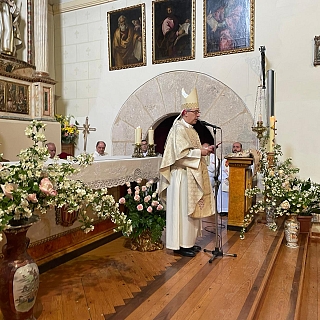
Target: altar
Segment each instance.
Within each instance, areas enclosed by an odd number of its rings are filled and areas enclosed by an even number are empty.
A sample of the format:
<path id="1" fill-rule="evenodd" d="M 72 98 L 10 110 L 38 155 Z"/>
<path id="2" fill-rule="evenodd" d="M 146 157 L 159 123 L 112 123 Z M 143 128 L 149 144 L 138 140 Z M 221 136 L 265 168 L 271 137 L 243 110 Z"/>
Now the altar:
<path id="1" fill-rule="evenodd" d="M 74 256 L 75 253 L 83 251 L 85 247 L 92 248 L 93 243 L 102 244 L 122 235 L 113 233 L 114 224 L 109 220 L 96 220 L 94 223 L 94 230 L 86 234 L 81 230 L 79 222 L 75 222 L 71 227 L 65 227 L 56 223 L 56 211 L 52 209 L 44 215 L 40 216 L 41 220 L 30 228 L 27 235 L 30 239 L 30 243 L 28 251 L 32 257 L 36 260 L 39 266 L 46 265 L 44 269 L 52 267 L 59 258 L 69 255 Z M 131 158 L 127 156 L 118 156 L 114 157 L 104 157 L 100 161 L 96 161 L 81 171 L 74 177 L 85 182 L 89 187 L 97 189 L 102 188 L 108 188 L 108 192 L 113 196 L 116 201 L 125 194 L 127 189 L 124 183 L 136 181 L 138 178 L 145 179 L 157 179 L 159 176 L 159 170 L 162 158 L 161 157 Z M 5 240 L 0 243 L 0 247 L 4 246 Z M 11 163 L 3 163 L 7 165 Z"/>

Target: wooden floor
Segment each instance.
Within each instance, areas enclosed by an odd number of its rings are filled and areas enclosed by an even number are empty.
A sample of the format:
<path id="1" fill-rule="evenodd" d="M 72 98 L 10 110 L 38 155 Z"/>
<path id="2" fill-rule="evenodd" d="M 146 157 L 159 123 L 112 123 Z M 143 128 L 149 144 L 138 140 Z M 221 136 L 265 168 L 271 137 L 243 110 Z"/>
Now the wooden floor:
<path id="1" fill-rule="evenodd" d="M 216 258 L 210 264 L 211 253 L 199 252 L 195 258 L 175 256 L 171 250 L 164 250 L 146 253 L 128 250 L 124 246 L 124 238 L 117 239 L 40 275 L 40 287 L 35 307 L 35 317 L 39 320 L 154 319 L 240 319 L 304 319 L 313 320 L 320 319 L 320 290 L 318 286 L 320 271 L 320 240 L 308 238 L 307 234 L 300 236 L 300 248 L 294 249 L 287 248 L 284 243 L 282 229 L 276 232 L 270 231 L 264 224 L 255 224 L 247 234 L 244 240 L 240 240 L 238 232 L 226 231 L 226 218 L 224 218 L 221 233 L 224 253 L 237 254 L 237 257 L 224 256 Z M 216 247 L 213 220 L 205 224 L 207 230 L 199 240 L 198 244 L 211 251 Z"/>

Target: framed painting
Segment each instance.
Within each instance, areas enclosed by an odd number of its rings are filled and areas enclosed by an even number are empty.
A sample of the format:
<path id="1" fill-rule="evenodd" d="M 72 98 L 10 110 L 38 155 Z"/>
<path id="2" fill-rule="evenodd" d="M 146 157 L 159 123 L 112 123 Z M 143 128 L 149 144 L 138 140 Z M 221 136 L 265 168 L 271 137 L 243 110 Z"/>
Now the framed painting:
<path id="1" fill-rule="evenodd" d="M 8 82 L 6 88 L 6 112 L 25 114 L 29 114 L 29 87 L 26 85 L 19 84 Z"/>
<path id="2" fill-rule="evenodd" d="M 204 32 L 204 49 L 204 57 L 246 52 L 254 50 L 254 0 L 204 0 L 204 24 L 203 28 Z"/>
<path id="3" fill-rule="evenodd" d="M 0 81 L 0 111 L 1 111 L 5 112 L 6 110 L 6 92 L 5 87 L 6 89 L 6 82 L 4 81 Z"/>
<path id="4" fill-rule="evenodd" d="M 145 24 L 145 3 L 113 11 L 107 12 L 108 22 L 109 55 L 109 70 L 116 70 L 144 66 L 146 65 L 146 47 Z"/>
<path id="5" fill-rule="evenodd" d="M 314 41 L 314 66 L 319 65 L 320 65 L 320 36 L 315 36 Z"/>
<path id="6" fill-rule="evenodd" d="M 195 58 L 195 0 L 161 0 L 152 2 L 153 38 L 153 56 L 152 60 L 153 64 L 172 62 L 186 60 L 190 60 Z"/>
<path id="7" fill-rule="evenodd" d="M 43 90 L 43 115 L 46 116 L 50 116 L 50 110 L 51 100 L 50 96 L 51 90 L 49 87 L 44 87 Z"/>

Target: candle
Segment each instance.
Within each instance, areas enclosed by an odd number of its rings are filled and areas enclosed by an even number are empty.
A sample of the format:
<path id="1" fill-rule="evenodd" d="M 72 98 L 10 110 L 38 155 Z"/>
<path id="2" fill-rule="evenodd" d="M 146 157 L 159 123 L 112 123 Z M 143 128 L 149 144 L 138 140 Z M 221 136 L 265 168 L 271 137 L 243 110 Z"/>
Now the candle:
<path id="1" fill-rule="evenodd" d="M 273 152 L 274 143 L 275 133 L 275 118 L 276 117 L 272 116 L 270 118 L 270 124 L 269 141 L 269 152 Z"/>
<path id="2" fill-rule="evenodd" d="M 154 145 L 154 129 L 153 131 L 152 126 L 148 131 L 148 144 L 150 145 Z"/>
<path id="3" fill-rule="evenodd" d="M 262 118 L 262 114 L 259 114 L 258 119 L 258 121 L 262 122 L 263 121 Z"/>
<path id="4" fill-rule="evenodd" d="M 138 126 L 135 130 L 135 144 L 141 144 L 142 136 L 142 130 L 140 126 Z"/>

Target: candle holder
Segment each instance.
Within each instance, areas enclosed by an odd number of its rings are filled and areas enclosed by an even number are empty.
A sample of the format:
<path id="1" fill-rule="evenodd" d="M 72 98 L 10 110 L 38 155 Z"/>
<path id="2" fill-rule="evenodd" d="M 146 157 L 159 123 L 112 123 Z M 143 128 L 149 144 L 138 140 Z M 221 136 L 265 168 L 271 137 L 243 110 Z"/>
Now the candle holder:
<path id="1" fill-rule="evenodd" d="M 135 158 L 143 158 L 143 155 L 141 147 L 141 142 L 140 144 L 138 143 L 134 144 L 133 143 L 134 149 L 134 151 L 132 157 Z"/>
<path id="2" fill-rule="evenodd" d="M 145 156 L 150 157 L 156 157 L 155 148 L 156 144 L 149 144 L 148 147 L 147 155 Z"/>
<path id="3" fill-rule="evenodd" d="M 259 121 L 257 121 L 257 126 L 253 126 L 252 129 L 253 132 L 256 132 L 258 140 L 260 145 L 264 145 L 266 136 L 265 138 L 264 132 L 267 130 L 267 127 L 263 126 L 263 121 L 261 120 Z"/>

